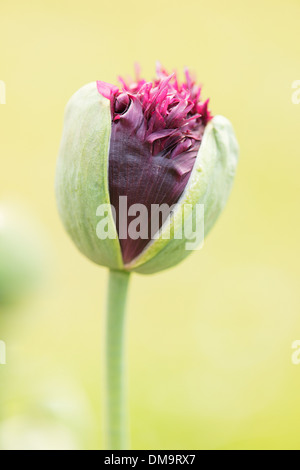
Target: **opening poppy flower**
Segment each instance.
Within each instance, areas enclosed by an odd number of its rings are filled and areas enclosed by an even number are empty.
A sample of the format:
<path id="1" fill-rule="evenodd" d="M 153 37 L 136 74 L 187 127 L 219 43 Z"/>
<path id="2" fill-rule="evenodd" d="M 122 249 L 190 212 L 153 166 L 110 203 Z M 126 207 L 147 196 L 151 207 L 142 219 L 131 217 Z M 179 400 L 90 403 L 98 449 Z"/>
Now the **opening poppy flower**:
<path id="1" fill-rule="evenodd" d="M 177 203 L 188 181 L 200 147 L 205 127 L 212 117 L 208 109 L 209 100 L 201 101 L 201 90 L 186 68 L 184 84 L 179 83 L 176 73 L 168 74 L 158 63 L 157 68 L 157 77 L 152 83 L 140 78 L 138 69 L 136 81 L 127 82 L 120 77 L 121 88 L 99 81 L 97 87 L 100 94 L 110 100 L 112 123 L 109 153 L 109 185 L 110 201 L 116 211 L 116 225 L 119 236 L 124 263 L 127 264 L 139 255 L 150 241 L 152 224 L 150 207 L 155 204 L 167 204 L 170 208 Z M 128 207 L 142 203 L 148 210 L 148 236 L 143 238 L 133 239 L 128 235 L 128 227 L 134 216 L 126 217 L 126 227 L 120 225 L 120 196 L 127 196 Z M 165 212 L 159 223 L 159 229 L 169 214 Z"/>

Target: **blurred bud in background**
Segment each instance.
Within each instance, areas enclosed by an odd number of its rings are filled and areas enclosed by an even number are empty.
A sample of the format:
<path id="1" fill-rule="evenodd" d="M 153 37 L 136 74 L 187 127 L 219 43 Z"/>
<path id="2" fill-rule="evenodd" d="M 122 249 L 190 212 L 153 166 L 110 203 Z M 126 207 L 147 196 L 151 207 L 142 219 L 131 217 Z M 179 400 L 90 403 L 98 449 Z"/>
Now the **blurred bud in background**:
<path id="1" fill-rule="evenodd" d="M 59 373 L 57 369 L 57 355 L 53 350 L 54 339 L 47 327 L 48 317 L 51 313 L 51 299 L 53 292 L 52 276 L 56 261 L 56 255 L 48 233 L 23 202 L 17 203 L 0 201 L 0 338 L 6 349 L 6 363 L 0 364 L 0 450 L 74 450 L 87 447 L 95 432 L 94 415 L 86 392 L 76 379 L 72 379 L 72 373 L 68 368 Z M 39 346 L 31 348 L 36 341 Z"/>
<path id="2" fill-rule="evenodd" d="M 13 305 L 17 303 L 32 293 L 41 285 L 41 281 L 45 279 L 46 265 L 46 258 L 43 243 L 44 238 L 41 233 L 41 229 L 31 215 L 21 206 L 19 207 L 14 204 L 0 203 L 0 312 L 6 307 Z"/>

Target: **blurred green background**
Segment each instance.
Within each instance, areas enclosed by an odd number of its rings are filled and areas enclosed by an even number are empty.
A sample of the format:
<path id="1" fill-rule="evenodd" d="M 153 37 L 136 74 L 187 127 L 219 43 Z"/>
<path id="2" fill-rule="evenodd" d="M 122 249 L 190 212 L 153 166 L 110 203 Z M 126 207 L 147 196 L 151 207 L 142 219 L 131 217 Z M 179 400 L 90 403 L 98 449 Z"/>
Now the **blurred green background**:
<path id="1" fill-rule="evenodd" d="M 2 448 L 102 448 L 103 325 L 107 272 L 80 255 L 65 233 L 57 214 L 54 193 L 55 164 L 62 131 L 64 106 L 71 95 L 84 84 L 98 79 L 117 84 L 117 75 L 132 75 L 134 62 L 140 62 L 144 77 L 152 79 L 157 59 L 169 70 L 190 67 L 203 85 L 203 97 L 210 97 L 212 114 L 223 114 L 232 121 L 240 144 L 241 156 L 236 181 L 227 207 L 200 251 L 172 270 L 148 277 L 133 275 L 130 290 L 128 328 L 128 358 L 132 443 L 132 449 L 300 449 L 299 425 L 300 367 L 291 363 L 291 342 L 300 338 L 299 241 L 300 154 L 299 147 L 300 105 L 292 104 L 292 82 L 300 78 L 299 0 L 187 1 L 115 2 L 51 0 L 25 2 L 0 0 L 0 79 L 6 83 L 6 105 L 0 105 L 0 199 L 13 201 L 39 225 L 42 241 L 47 246 L 46 281 L 31 296 L 0 313 L 0 337 L 7 345 L 7 365 L 0 365 L 0 440 Z M 20 240 L 24 227 L 20 224 Z"/>

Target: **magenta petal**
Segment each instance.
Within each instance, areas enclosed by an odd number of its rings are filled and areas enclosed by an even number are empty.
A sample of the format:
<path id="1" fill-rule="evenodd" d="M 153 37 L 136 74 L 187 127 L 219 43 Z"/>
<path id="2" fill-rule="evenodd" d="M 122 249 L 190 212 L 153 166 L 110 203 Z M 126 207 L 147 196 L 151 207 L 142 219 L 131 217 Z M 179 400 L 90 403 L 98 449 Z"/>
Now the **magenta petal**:
<path id="1" fill-rule="evenodd" d="M 155 140 L 160 139 L 164 137 L 171 136 L 169 135 L 173 134 L 176 129 L 163 129 L 153 133 L 147 137 L 147 142 L 153 143 Z"/>
<path id="2" fill-rule="evenodd" d="M 102 81 L 97 81 L 97 88 L 99 93 L 106 98 L 109 99 L 115 94 L 119 92 L 119 91 L 118 87 Z"/>

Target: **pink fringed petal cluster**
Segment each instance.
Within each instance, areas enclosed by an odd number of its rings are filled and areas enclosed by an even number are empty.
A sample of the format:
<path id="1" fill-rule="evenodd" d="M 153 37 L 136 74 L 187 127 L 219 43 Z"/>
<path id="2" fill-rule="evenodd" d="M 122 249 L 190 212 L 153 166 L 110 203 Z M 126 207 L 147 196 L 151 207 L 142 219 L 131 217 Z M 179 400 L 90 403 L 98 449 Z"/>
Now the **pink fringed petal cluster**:
<path id="1" fill-rule="evenodd" d="M 205 126 L 212 117 L 208 107 L 209 100 L 201 101 L 201 87 L 197 85 L 186 68 L 185 73 L 186 82 L 179 84 L 176 73 L 168 74 L 158 63 L 157 70 L 157 79 L 151 82 L 139 78 L 139 70 L 137 70 L 136 82 L 132 81 L 128 83 L 121 77 L 118 78 L 122 85 L 122 89 L 104 82 L 97 81 L 98 90 L 102 95 L 111 100 L 112 117 L 114 122 L 118 121 L 131 105 L 137 108 L 133 116 L 140 120 L 141 114 L 143 115 L 143 121 L 139 127 L 140 140 L 151 144 L 151 152 L 153 156 L 163 156 L 176 160 L 178 173 L 182 175 L 191 170 L 199 149 Z"/>

